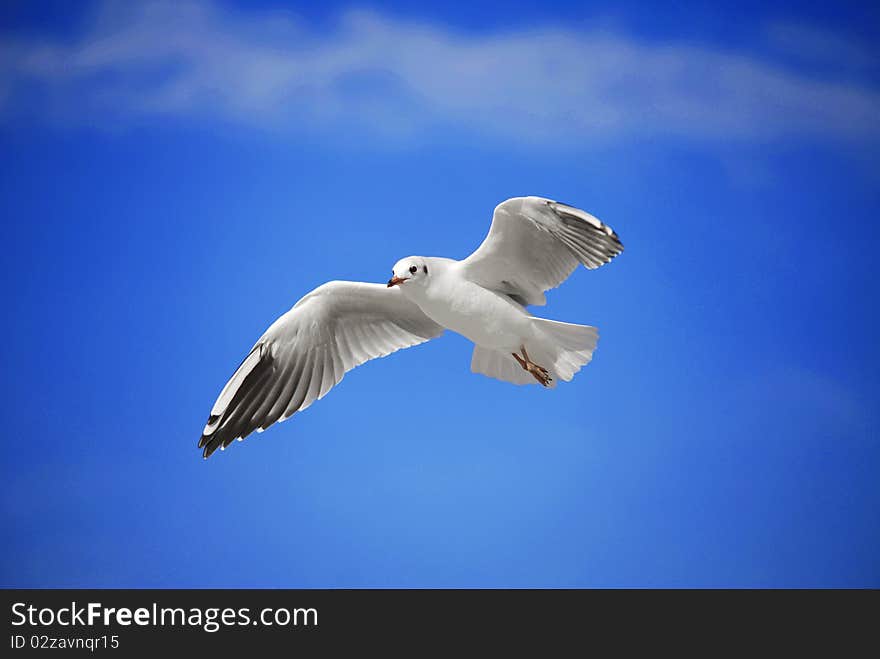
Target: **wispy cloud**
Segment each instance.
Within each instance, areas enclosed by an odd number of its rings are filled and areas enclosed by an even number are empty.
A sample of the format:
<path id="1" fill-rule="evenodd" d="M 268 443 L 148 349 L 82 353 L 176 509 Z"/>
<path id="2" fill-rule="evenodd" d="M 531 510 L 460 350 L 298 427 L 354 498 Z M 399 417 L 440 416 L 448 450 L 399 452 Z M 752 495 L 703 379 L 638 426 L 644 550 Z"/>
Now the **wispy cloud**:
<path id="1" fill-rule="evenodd" d="M 377 12 L 348 11 L 329 28 L 310 25 L 290 14 L 233 11 L 206 0 L 171 2 L 156 0 L 144 3 L 105 3 L 82 33 L 72 40 L 0 35 L 0 117 L 39 110 L 66 119 L 115 120 L 157 116 L 209 118 L 283 130 L 356 129 L 401 139 L 443 126 L 542 143 L 556 143 L 645 134 L 682 136 L 693 139 L 763 140 L 797 136 L 838 140 L 877 139 L 880 135 L 880 91 L 866 83 L 845 82 L 785 66 L 768 57 L 682 43 L 654 43 L 621 33 L 558 25 L 509 32 L 463 33 L 441 24 L 407 21 Z"/>

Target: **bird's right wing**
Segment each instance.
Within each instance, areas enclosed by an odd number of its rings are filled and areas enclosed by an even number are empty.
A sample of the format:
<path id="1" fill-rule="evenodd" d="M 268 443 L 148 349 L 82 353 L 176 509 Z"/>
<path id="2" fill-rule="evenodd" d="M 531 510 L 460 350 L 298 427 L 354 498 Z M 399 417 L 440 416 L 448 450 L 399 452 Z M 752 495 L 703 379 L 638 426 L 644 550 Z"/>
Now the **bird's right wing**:
<path id="1" fill-rule="evenodd" d="M 217 448 L 224 448 L 236 439 L 242 439 L 255 430 L 264 430 L 277 421 L 282 421 L 321 398 L 353 368 L 371 359 L 384 356 L 401 349 L 422 343 L 441 334 L 444 329 L 431 320 L 413 303 L 405 298 L 397 287 L 356 282 L 334 281 L 320 286 L 299 300 L 292 309 L 276 320 L 258 341 L 222 390 L 212 409 L 198 445 L 207 459 Z"/>
<path id="2" fill-rule="evenodd" d="M 555 201 L 539 197 L 519 197 L 506 200 L 496 207 L 489 232 L 483 242 L 462 264 L 465 277 L 485 287 L 505 294 L 524 305 L 543 305 L 546 301 L 544 292 L 559 285 L 581 264 L 591 270 L 611 261 L 624 248 L 615 232 L 607 225 L 583 210 Z"/>

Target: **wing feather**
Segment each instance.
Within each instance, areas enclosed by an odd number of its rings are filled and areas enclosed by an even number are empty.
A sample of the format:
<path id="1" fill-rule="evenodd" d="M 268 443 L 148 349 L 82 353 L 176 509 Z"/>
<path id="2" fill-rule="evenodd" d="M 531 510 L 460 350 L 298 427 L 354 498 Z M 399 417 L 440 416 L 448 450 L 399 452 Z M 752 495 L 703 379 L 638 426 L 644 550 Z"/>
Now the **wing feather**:
<path id="1" fill-rule="evenodd" d="M 309 388 L 310 383 L 308 375 L 311 371 L 314 354 L 310 352 L 303 356 L 301 363 L 296 376 L 297 382 L 296 390 L 290 402 L 283 415 L 282 419 L 286 420 L 302 407 Z"/>
<path id="2" fill-rule="evenodd" d="M 424 342 L 441 334 L 444 329 L 431 320 L 413 303 L 402 296 L 399 289 L 377 284 L 335 281 L 322 285 L 298 301 L 292 309 L 275 321 L 258 341 L 224 387 L 213 407 L 198 444 L 207 459 L 217 448 L 224 448 L 236 439 L 243 439 L 255 430 L 262 430 L 306 408 L 325 395 L 343 379 L 345 373 L 366 361 Z"/>
<path id="3" fill-rule="evenodd" d="M 309 375 L 309 388 L 302 406 L 299 410 L 304 410 L 311 406 L 319 396 L 321 378 L 323 374 L 323 356 L 320 348 L 315 350 L 311 371 Z"/>
<path id="4" fill-rule="evenodd" d="M 546 303 L 544 292 L 561 284 L 581 264 L 590 269 L 595 269 L 610 261 L 624 249 L 615 231 L 585 211 L 562 203 L 538 197 L 520 197 L 510 199 L 496 207 L 488 235 L 476 251 L 463 261 L 464 273 L 470 279 L 488 288 L 508 295 L 522 304 L 542 305 Z"/>
<path id="5" fill-rule="evenodd" d="M 250 422 L 255 424 L 258 431 L 263 421 L 268 419 L 272 410 L 281 399 L 284 389 L 289 383 L 289 374 L 292 369 L 293 361 L 287 358 L 286 349 L 281 356 L 274 362 L 280 365 L 278 374 L 273 374 L 273 379 L 269 384 L 266 391 L 262 396 L 262 401 L 250 418 Z"/>

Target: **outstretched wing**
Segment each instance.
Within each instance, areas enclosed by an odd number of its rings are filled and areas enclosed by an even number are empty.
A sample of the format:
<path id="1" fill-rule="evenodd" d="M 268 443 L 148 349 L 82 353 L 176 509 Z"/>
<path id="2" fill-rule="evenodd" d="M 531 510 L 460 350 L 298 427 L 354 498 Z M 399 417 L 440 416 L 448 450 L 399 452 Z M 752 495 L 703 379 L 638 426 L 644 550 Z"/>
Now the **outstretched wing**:
<path id="1" fill-rule="evenodd" d="M 463 261 L 464 275 L 469 279 L 485 287 L 508 295 L 523 304 L 542 305 L 546 303 L 544 292 L 561 284 L 580 263 L 589 269 L 594 269 L 610 261 L 623 250 L 623 246 L 613 230 L 589 213 L 562 203 L 538 197 L 520 197 L 507 200 L 496 207 L 488 235 L 476 251 Z"/>
<path id="2" fill-rule="evenodd" d="M 402 296 L 399 289 L 379 284 L 333 281 L 320 286 L 298 301 L 294 307 L 275 321 L 255 345 L 223 389 L 212 409 L 198 445 L 207 459 L 217 448 L 224 448 L 236 439 L 242 439 L 255 430 L 264 430 L 277 421 L 282 421 L 321 398 L 342 379 L 346 372 L 367 361 L 424 342 L 441 334 L 444 329 L 431 320 L 413 303 Z"/>

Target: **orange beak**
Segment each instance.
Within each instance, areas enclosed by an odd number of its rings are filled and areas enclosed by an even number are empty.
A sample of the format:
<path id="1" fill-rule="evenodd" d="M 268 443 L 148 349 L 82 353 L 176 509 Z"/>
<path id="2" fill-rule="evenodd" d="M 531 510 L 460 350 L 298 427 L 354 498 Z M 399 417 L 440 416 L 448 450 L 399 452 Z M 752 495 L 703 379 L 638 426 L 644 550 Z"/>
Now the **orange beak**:
<path id="1" fill-rule="evenodd" d="M 387 286 L 389 288 L 401 284 L 409 278 L 403 278 L 395 276 L 388 281 Z"/>

